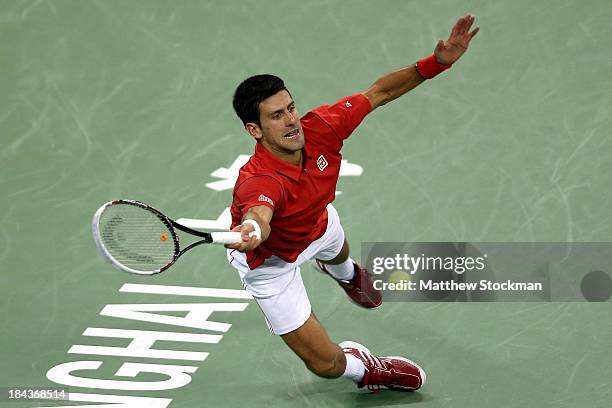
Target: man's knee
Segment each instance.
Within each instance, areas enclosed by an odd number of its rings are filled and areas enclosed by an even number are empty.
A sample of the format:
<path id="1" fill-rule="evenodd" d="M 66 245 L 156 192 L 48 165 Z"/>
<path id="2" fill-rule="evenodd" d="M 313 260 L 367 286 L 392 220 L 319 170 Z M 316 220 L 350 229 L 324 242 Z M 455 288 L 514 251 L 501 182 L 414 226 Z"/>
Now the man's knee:
<path id="1" fill-rule="evenodd" d="M 305 364 L 309 370 L 320 377 L 331 378 L 335 378 L 341 376 L 345 369 L 346 359 L 341 348 L 330 340 L 328 335 L 323 327 L 313 314 L 311 315 L 302 326 L 291 332 L 281 336 L 283 340 L 296 354 Z"/>

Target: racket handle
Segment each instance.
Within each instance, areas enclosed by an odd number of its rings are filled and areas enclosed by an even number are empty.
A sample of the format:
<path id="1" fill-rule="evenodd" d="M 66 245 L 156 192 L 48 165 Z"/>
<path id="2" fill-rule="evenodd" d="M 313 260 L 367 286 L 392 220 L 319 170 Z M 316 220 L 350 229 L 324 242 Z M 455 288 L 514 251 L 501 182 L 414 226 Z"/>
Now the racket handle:
<path id="1" fill-rule="evenodd" d="M 231 244 L 238 243 L 242 242 L 241 234 L 238 232 L 211 232 L 213 243 L 218 244 Z"/>

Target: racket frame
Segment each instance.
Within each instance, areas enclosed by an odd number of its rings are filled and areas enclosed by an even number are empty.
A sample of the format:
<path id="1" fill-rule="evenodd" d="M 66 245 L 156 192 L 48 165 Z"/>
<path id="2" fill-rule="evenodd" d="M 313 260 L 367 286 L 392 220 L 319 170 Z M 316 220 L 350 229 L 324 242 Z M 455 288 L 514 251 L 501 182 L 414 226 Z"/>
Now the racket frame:
<path id="1" fill-rule="evenodd" d="M 141 275 L 152 275 L 160 273 L 167 269 L 175 263 L 177 259 L 187 251 L 196 246 L 207 243 L 213 243 L 213 237 L 211 233 L 198 231 L 182 225 L 171 219 L 155 208 L 139 201 L 126 199 L 121 199 L 108 202 L 104 204 L 96 211 L 92 220 L 92 230 L 93 236 L 96 246 L 101 254 L 117 269 L 121 271 Z M 155 214 L 166 226 L 171 234 L 174 244 L 174 252 L 172 260 L 162 268 L 152 271 L 147 271 L 137 270 L 126 266 L 119 262 L 112 256 L 103 243 L 100 236 L 99 225 L 101 216 L 105 209 L 113 205 L 126 204 L 142 208 Z M 180 240 L 174 228 L 204 239 L 195 242 L 182 249 L 180 247 Z"/>

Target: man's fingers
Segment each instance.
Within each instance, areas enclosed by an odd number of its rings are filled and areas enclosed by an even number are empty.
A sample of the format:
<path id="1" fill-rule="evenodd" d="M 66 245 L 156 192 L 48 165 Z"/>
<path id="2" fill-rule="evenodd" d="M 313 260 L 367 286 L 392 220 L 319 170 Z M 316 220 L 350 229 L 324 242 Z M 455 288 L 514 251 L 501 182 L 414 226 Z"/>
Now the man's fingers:
<path id="1" fill-rule="evenodd" d="M 470 29 L 472 26 L 475 20 L 475 18 L 474 16 L 470 16 L 469 21 L 468 19 L 468 24 L 466 26 L 466 33 L 469 33 Z"/>
<path id="2" fill-rule="evenodd" d="M 233 249 L 237 250 L 241 252 L 245 252 L 251 250 L 255 248 L 261 243 L 261 239 L 256 236 L 252 230 L 252 226 L 249 224 L 245 225 L 240 225 L 232 229 L 232 231 L 239 232 L 241 233 L 242 242 L 238 243 L 223 245 L 229 249 Z"/>
<path id="3" fill-rule="evenodd" d="M 468 15 L 463 15 L 465 16 L 460 17 L 453 28 L 450 37 L 455 37 L 460 36 L 467 33 L 469 29 L 469 28 L 473 22 L 474 21 L 472 16 Z"/>
<path id="4" fill-rule="evenodd" d="M 469 27 L 471 23 L 471 17 L 468 15 L 465 16 L 461 27 L 460 34 L 465 34 L 469 28 Z"/>
<path id="5" fill-rule="evenodd" d="M 468 33 L 470 28 L 474 22 L 475 21 L 475 17 L 468 14 L 464 16 L 460 19 L 461 23 L 458 32 L 459 35 L 466 34 Z"/>
<path id="6" fill-rule="evenodd" d="M 256 238 L 258 237 L 253 236 L 250 241 L 249 244 L 250 249 L 253 249 L 258 246 L 260 240 L 258 239 Z"/>
<path id="7" fill-rule="evenodd" d="M 469 19 L 470 19 L 469 15 L 464 15 L 461 19 L 460 33 L 464 33 L 467 25 L 469 23 Z"/>
<path id="8" fill-rule="evenodd" d="M 476 27 L 469 35 L 470 36 L 470 40 L 480 31 L 480 27 Z"/>

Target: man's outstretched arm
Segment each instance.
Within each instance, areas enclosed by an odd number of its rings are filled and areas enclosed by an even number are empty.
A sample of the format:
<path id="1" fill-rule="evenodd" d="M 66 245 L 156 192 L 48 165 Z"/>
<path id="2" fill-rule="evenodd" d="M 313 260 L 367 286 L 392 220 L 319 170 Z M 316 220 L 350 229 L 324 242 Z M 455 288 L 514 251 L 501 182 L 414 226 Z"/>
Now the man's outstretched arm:
<path id="1" fill-rule="evenodd" d="M 433 55 L 412 65 L 387 74 L 377 80 L 364 94 L 368 99 L 374 109 L 395 99 L 413 89 L 427 79 L 432 78 L 439 73 L 448 68 L 462 56 L 468 48 L 471 40 L 479 32 L 479 26 L 470 31 L 475 20 L 475 16 L 467 15 L 460 18 L 452 29 L 447 41 L 439 40 L 435 48 Z"/>

